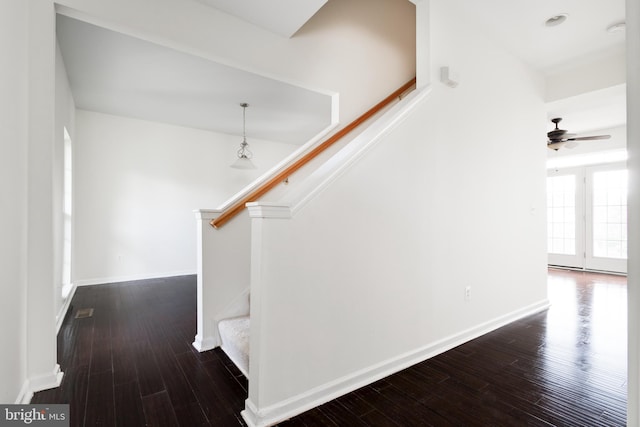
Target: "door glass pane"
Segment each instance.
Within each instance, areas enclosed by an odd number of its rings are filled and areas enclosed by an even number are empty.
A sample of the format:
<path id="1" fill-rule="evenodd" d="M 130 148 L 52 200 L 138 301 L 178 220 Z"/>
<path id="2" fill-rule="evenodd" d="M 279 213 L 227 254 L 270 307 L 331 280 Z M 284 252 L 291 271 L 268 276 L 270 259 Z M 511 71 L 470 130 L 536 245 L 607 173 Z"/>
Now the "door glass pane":
<path id="1" fill-rule="evenodd" d="M 612 170 L 595 172 L 593 176 L 593 256 L 597 257 L 627 259 L 627 170 Z"/>
<path id="2" fill-rule="evenodd" d="M 564 175 L 566 176 L 547 177 L 547 190 L 548 246 L 548 252 L 557 254 L 576 255 L 575 239 L 576 233 L 575 207 L 576 195 L 576 179 L 575 175 Z"/>

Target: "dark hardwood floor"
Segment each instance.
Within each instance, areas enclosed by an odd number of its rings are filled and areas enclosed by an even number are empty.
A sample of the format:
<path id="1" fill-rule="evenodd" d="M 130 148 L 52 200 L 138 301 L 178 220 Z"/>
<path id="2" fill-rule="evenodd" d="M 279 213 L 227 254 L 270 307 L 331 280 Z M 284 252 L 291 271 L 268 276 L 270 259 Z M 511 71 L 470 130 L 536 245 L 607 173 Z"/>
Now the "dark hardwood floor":
<path id="1" fill-rule="evenodd" d="M 625 426 L 626 411 L 626 278 L 612 275 L 549 270 L 549 295 L 553 306 L 547 311 L 528 317 L 284 422 L 285 426 Z M 71 426 L 224 426 L 245 425 L 240 416 L 247 394 L 247 380 L 219 349 L 198 354 L 191 345 L 196 331 L 196 289 L 195 276 L 80 287 L 58 336 L 58 360 L 65 374 L 61 387 L 36 393 L 31 403 L 71 403 Z M 94 308 L 93 317 L 75 319 L 76 312 L 83 308 Z"/>

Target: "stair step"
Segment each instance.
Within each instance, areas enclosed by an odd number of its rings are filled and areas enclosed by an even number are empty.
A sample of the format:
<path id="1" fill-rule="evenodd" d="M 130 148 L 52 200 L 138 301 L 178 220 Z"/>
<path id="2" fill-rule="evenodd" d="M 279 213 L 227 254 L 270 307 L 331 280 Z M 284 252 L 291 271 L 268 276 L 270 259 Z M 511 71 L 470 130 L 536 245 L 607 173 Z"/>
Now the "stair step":
<path id="1" fill-rule="evenodd" d="M 249 331 L 250 323 L 249 316 L 243 316 L 234 318 L 226 319 L 219 322 L 218 327 L 221 339 L 221 348 L 236 365 L 243 374 L 248 378 L 249 368 Z"/>

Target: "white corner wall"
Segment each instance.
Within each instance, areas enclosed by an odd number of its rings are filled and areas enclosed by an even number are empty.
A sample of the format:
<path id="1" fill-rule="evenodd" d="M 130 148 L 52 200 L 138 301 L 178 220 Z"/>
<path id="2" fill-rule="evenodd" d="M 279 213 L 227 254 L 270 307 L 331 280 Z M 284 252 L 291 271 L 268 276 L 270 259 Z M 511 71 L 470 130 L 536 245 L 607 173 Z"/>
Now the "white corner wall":
<path id="1" fill-rule="evenodd" d="M 3 2 L 0 16 L 0 50 L 3 54 L 0 59 L 0 145 L 2 152 L 0 159 L 0 231 L 0 270 L 2 274 L 0 286 L 0 335 L 2 339 L 2 349 L 0 353 L 0 403 L 13 404 L 18 399 L 27 376 L 26 349 L 26 322 L 27 318 L 26 297 L 26 190 L 27 182 L 26 151 L 28 142 L 27 121 L 28 68 L 27 63 L 28 12 L 27 3 L 21 0 L 11 0 Z"/>
<path id="2" fill-rule="evenodd" d="M 249 395 L 244 416 L 252 425 L 265 425 L 309 408 L 510 321 L 546 307 L 545 172 L 546 149 L 539 136 L 545 133 L 544 83 L 542 77 L 488 40 L 444 0 L 430 1 L 430 24 L 432 75 L 439 76 L 439 66 L 452 66 L 461 76 L 459 88 L 451 89 L 434 80 L 432 95 L 355 164 L 328 180 L 327 186 L 303 206 L 275 207 L 267 203 L 254 209 L 252 240 L 251 345 Z M 465 287 L 471 286 L 471 299 L 465 300 Z M 294 217 L 285 219 L 290 207 Z"/>
<path id="3" fill-rule="evenodd" d="M 258 170 L 238 170 L 228 167 L 234 161 L 241 138 L 234 136 L 86 111 L 76 111 L 76 129 L 74 167 L 74 282 L 79 285 L 196 273 L 196 232 L 193 209 L 216 207 L 295 150 L 294 145 L 258 140 L 249 141 Z"/>
<path id="4" fill-rule="evenodd" d="M 55 74 L 55 42 L 53 20 L 53 5 L 45 2 L 26 2 L 19 0 L 3 1 L 0 17 L 0 49 L 3 53 L 0 63 L 0 139 L 3 154 L 0 160 L 0 184 L 2 197 L 0 213 L 0 269 L 2 276 L 0 290 L 0 328 L 2 339 L 2 350 L 0 354 L 0 403 L 27 403 L 33 392 L 58 385 L 62 377 L 56 362 L 55 307 L 53 276 L 53 214 L 52 183 Z"/>
<path id="5" fill-rule="evenodd" d="M 60 380 L 56 359 L 55 316 L 62 308 L 56 265 L 61 249 L 61 155 L 62 125 L 72 127 L 72 103 L 66 83 L 66 75 L 55 58 L 53 34 L 52 7 L 46 4 L 33 4 L 19 0 L 10 0 L 3 3 L 0 18 L 0 50 L 4 53 L 0 61 L 0 82 L 2 97 L 0 104 L 0 139 L 2 146 L 0 173 L 1 198 L 0 221 L 0 270 L 3 276 L 0 288 L 0 334 L 2 338 L 2 350 L 0 354 L 0 403 L 27 403 L 33 391 L 55 386 Z M 60 139 L 53 140 L 53 90 L 57 93 L 55 130 L 60 130 Z"/>

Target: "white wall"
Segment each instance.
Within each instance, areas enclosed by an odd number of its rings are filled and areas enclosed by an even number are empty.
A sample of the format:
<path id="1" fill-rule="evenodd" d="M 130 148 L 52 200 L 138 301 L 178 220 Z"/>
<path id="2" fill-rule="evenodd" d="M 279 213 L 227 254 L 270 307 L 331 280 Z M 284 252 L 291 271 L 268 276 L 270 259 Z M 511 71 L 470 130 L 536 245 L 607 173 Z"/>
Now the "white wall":
<path id="1" fill-rule="evenodd" d="M 62 376 L 56 361 L 56 347 L 54 253 L 53 172 L 55 121 L 55 26 L 53 5 L 46 2 L 29 2 L 28 37 L 29 88 L 28 92 L 27 205 L 27 332 L 27 385 L 29 392 L 59 386 Z"/>
<path id="2" fill-rule="evenodd" d="M 61 378 L 56 360 L 55 321 L 55 304 L 53 280 L 53 202 L 52 197 L 53 131 L 55 50 L 53 19 L 53 6 L 46 3 L 11 0 L 2 4 L 2 13 L 0 19 L 2 56 L 0 85 L 2 96 L 0 107 L 2 151 L 0 184 L 2 192 L 0 260 L 2 275 L 0 321 L 3 342 L 0 354 L 0 402 L 7 403 L 28 401 L 33 391 L 56 386 Z"/>
<path id="3" fill-rule="evenodd" d="M 79 110 L 76 113 L 76 130 L 74 168 L 75 205 L 74 218 L 75 223 L 73 276 L 75 284 L 88 284 L 196 273 L 196 230 L 193 209 L 216 207 L 294 150 L 294 145 L 258 140 L 249 140 L 257 170 L 238 170 L 228 167 L 234 161 L 241 137 Z"/>
<path id="4" fill-rule="evenodd" d="M 303 409 L 306 405 L 315 404 L 432 354 L 489 329 L 546 306 L 545 169 L 546 148 L 537 135 L 545 133 L 544 79 L 515 58 L 489 41 L 444 0 L 431 1 L 430 24 L 432 75 L 437 76 L 440 66 L 449 65 L 458 71 L 462 81 L 456 90 L 433 81 L 433 94 L 353 166 L 327 179 L 329 184 L 304 206 L 297 206 L 304 198 L 294 198 L 289 207 L 273 208 L 265 202 L 262 213 L 254 210 L 252 242 L 250 379 L 246 418 L 259 422 L 274 421 L 268 416 Z M 278 217 L 290 208 L 294 212 L 291 220 Z M 471 300 L 464 300 L 466 286 L 471 286 Z"/>
<path id="5" fill-rule="evenodd" d="M 53 203 L 52 196 L 53 132 L 55 49 L 52 3 L 12 0 L 2 3 L 0 44 L 3 54 L 0 65 L 0 85 L 2 95 L 0 105 L 2 156 L 0 169 L 1 203 L 0 217 L 1 227 L 0 259 L 2 275 L 0 318 L 0 330 L 3 343 L 0 352 L 0 401 L 7 403 L 28 401 L 33 391 L 56 386 L 61 378 L 56 360 L 55 319 L 53 273 Z"/>
<path id="6" fill-rule="evenodd" d="M 0 287 L 0 335 L 2 339 L 2 350 L 0 350 L 0 403 L 14 403 L 18 397 L 27 375 L 26 354 L 26 219 L 26 199 L 27 95 L 28 79 L 27 56 L 27 4 L 21 0 L 11 0 L 3 3 L 0 15 L 0 50 L 3 54 L 0 59 L 0 145 L 2 152 L 0 159 L 0 233 L 0 269 L 2 273 Z"/>

